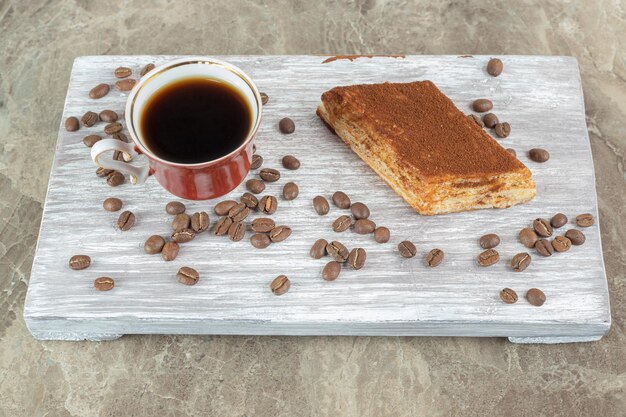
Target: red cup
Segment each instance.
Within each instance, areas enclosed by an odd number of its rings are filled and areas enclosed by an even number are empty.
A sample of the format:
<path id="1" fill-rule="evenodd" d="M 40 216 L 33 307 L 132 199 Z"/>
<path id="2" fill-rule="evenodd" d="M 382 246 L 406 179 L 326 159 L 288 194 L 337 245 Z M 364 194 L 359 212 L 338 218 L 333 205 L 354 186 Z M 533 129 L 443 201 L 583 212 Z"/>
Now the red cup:
<path id="1" fill-rule="evenodd" d="M 91 149 L 91 157 L 98 166 L 129 174 L 133 184 L 145 182 L 150 175 L 154 175 L 163 188 L 181 198 L 192 200 L 203 200 L 216 198 L 228 193 L 239 185 L 249 172 L 253 153 L 253 140 L 261 121 L 262 105 L 259 91 L 248 75 L 232 64 L 206 57 L 193 57 L 179 59 L 157 67 L 142 77 L 131 91 L 126 104 L 125 119 L 133 144 L 126 143 L 113 139 L 105 139 L 97 142 Z M 202 77 L 217 80 L 228 84 L 240 92 L 252 110 L 252 121 L 250 129 L 245 139 L 239 147 L 228 154 L 216 159 L 194 164 L 182 164 L 163 159 L 155 155 L 145 144 L 139 121 L 146 103 L 158 90 L 172 83 L 185 79 Z M 135 165 L 128 163 L 139 154 L 144 154 L 149 162 L 145 165 Z M 112 156 L 114 151 L 122 151 L 125 162 L 114 160 Z"/>

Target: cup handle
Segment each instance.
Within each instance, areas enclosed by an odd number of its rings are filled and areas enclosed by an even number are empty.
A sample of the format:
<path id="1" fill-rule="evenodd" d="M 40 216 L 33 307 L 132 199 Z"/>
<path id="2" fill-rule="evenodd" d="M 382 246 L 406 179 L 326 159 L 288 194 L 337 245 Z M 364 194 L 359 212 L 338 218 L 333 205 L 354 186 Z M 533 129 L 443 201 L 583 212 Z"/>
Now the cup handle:
<path id="1" fill-rule="evenodd" d="M 149 165 L 139 166 L 126 163 L 138 155 L 134 150 L 134 145 L 130 143 L 126 143 L 116 139 L 103 139 L 94 144 L 91 149 L 91 157 L 95 164 L 103 168 L 118 171 L 125 174 L 129 174 L 132 184 L 140 184 L 145 182 L 149 176 Z M 114 160 L 110 151 L 121 151 L 125 162 Z"/>

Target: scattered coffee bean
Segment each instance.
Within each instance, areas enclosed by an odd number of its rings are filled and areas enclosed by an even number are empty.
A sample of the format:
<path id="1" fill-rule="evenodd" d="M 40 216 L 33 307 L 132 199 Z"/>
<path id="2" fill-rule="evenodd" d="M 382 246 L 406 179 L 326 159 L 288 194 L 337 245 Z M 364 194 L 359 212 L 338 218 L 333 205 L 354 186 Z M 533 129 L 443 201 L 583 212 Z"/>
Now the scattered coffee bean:
<path id="1" fill-rule="evenodd" d="M 224 216 L 226 217 L 221 217 L 216 223 L 214 227 L 214 234 L 220 236 L 225 235 L 227 234 L 229 229 L 233 222 L 231 218 Z"/>
<path id="2" fill-rule="evenodd" d="M 552 246 L 551 242 L 545 239 L 539 239 L 535 244 L 535 249 L 540 256 L 548 257 L 552 255 L 554 252 L 553 246 Z"/>
<path id="3" fill-rule="evenodd" d="M 271 241 L 268 235 L 262 233 L 258 233 L 251 236 L 250 241 L 252 245 L 253 246 L 258 249 L 263 249 L 268 247 L 271 243 Z"/>
<path id="4" fill-rule="evenodd" d="M 431 267 L 436 267 L 441 264 L 444 258 L 444 252 L 441 250 L 436 248 L 434 249 L 433 249 L 427 254 L 426 259 L 426 263 Z"/>
<path id="5" fill-rule="evenodd" d="M 586 239 L 585 235 L 580 231 L 576 229 L 569 229 L 565 234 L 565 235 L 570 241 L 573 245 L 583 245 Z"/>
<path id="6" fill-rule="evenodd" d="M 485 267 L 493 265 L 499 261 L 499 253 L 494 249 L 489 249 L 485 251 L 478 255 L 477 260 L 478 264 L 481 266 Z"/>
<path id="7" fill-rule="evenodd" d="M 209 225 L 209 221 L 210 221 L 208 213 L 203 211 L 194 213 L 191 217 L 191 227 L 193 231 L 197 233 L 201 233 L 207 230 Z"/>
<path id="8" fill-rule="evenodd" d="M 398 245 L 398 249 L 401 255 L 402 256 L 406 258 L 411 258 L 415 256 L 417 251 L 417 249 L 413 243 L 405 240 L 405 241 L 400 242 Z"/>
<path id="9" fill-rule="evenodd" d="M 349 197 L 344 192 L 340 191 L 336 191 L 332 196 L 332 200 L 336 207 L 340 208 L 341 209 L 346 209 L 350 208 L 351 204 L 351 201 Z"/>
<path id="10" fill-rule="evenodd" d="M 246 182 L 246 186 L 247 190 L 251 192 L 251 193 L 258 194 L 264 191 L 266 186 L 264 182 L 258 179 L 252 178 L 254 179 L 250 179 Z"/>
<path id="11" fill-rule="evenodd" d="M 295 124 L 292 119 L 288 118 L 284 118 L 280 120 L 279 125 L 279 130 L 284 134 L 290 134 L 294 132 L 295 130 Z"/>
<path id="12" fill-rule="evenodd" d="M 99 119 L 102 121 L 106 123 L 112 123 L 117 121 L 118 120 L 118 116 L 116 112 L 112 110 L 104 110 L 99 113 Z"/>
<path id="13" fill-rule="evenodd" d="M 289 201 L 293 200 L 297 198 L 299 194 L 299 189 L 296 183 L 292 182 L 289 182 L 284 185 L 282 194 L 284 199 L 288 201 Z"/>
<path id="14" fill-rule="evenodd" d="M 540 218 L 538 218 L 533 221 L 533 228 L 537 234 L 538 235 L 542 237 L 548 237 L 552 236 L 553 230 L 548 220 Z"/>
<path id="15" fill-rule="evenodd" d="M 319 196 L 314 197 L 313 201 L 313 205 L 316 212 L 320 215 L 324 215 L 328 214 L 329 210 L 330 209 L 329 204 L 326 198 L 318 195 Z"/>
<path id="16" fill-rule="evenodd" d="M 517 302 L 518 301 L 518 297 L 517 293 L 513 290 L 509 288 L 503 288 L 500 292 L 500 297 L 502 301 L 508 304 L 513 304 Z"/>
<path id="17" fill-rule="evenodd" d="M 230 240 L 236 242 L 242 240 L 245 235 L 245 225 L 241 223 L 238 221 L 234 221 L 231 225 L 228 230 L 228 236 Z"/>
<path id="18" fill-rule="evenodd" d="M 131 211 L 125 210 L 127 211 L 122 212 L 118 218 L 117 223 L 117 228 L 123 231 L 128 231 L 135 223 L 135 215 Z"/>
<path id="19" fill-rule="evenodd" d="M 180 247 L 177 242 L 171 241 L 167 241 L 169 242 L 166 242 L 162 249 L 161 254 L 162 258 L 166 261 L 173 261 L 177 256 L 179 252 L 180 248 Z"/>
<path id="20" fill-rule="evenodd" d="M 98 135 L 93 134 L 91 135 L 85 136 L 83 140 L 84 145 L 90 148 L 96 143 L 102 139 L 102 137 Z"/>
<path id="21" fill-rule="evenodd" d="M 186 229 L 175 230 L 171 235 L 171 239 L 175 242 L 180 244 L 181 243 L 186 243 L 194 239 L 195 237 L 195 233 L 192 229 L 188 228 L 184 228 Z"/>
<path id="22" fill-rule="evenodd" d="M 104 129 L 104 132 L 108 135 L 112 135 L 121 131 L 123 127 L 122 127 L 121 123 L 117 122 L 112 122 L 114 123 L 107 124 Z"/>
<path id="23" fill-rule="evenodd" d="M 106 177 L 107 177 L 115 171 L 113 170 L 100 167 L 96 169 L 96 175 L 101 178 Z"/>
<path id="24" fill-rule="evenodd" d="M 166 213 L 170 214 L 171 215 L 178 215 L 184 213 L 186 209 L 186 207 L 182 202 L 176 201 L 171 201 L 166 204 L 165 209 Z"/>
<path id="25" fill-rule="evenodd" d="M 250 209 L 256 209 L 258 205 L 258 199 L 252 194 L 248 192 L 245 192 L 240 198 L 240 202 Z"/>
<path id="26" fill-rule="evenodd" d="M 352 204 L 350 208 L 353 215 L 357 220 L 360 219 L 364 219 L 368 218 L 370 214 L 370 210 L 369 209 L 365 204 L 360 202 L 355 202 L 357 203 Z"/>
<path id="27" fill-rule="evenodd" d="M 135 85 L 137 81 L 134 79 L 124 79 L 116 82 L 115 85 L 116 89 L 123 92 L 132 90 L 132 89 Z"/>
<path id="28" fill-rule="evenodd" d="M 526 298 L 531 305 L 536 306 L 541 306 L 545 303 L 546 299 L 546 297 L 544 293 L 540 290 L 536 288 L 532 288 L 528 290 L 526 294 Z"/>
<path id="29" fill-rule="evenodd" d="M 494 129 L 496 134 L 499 138 L 505 138 L 509 136 L 511 131 L 510 123 L 506 122 L 502 122 L 504 123 L 499 123 L 495 125 Z"/>
<path id="30" fill-rule="evenodd" d="M 112 278 L 108 277 L 100 277 L 95 279 L 94 284 L 94 288 L 99 291 L 108 291 L 114 288 L 114 281 Z"/>
<path id="31" fill-rule="evenodd" d="M 485 126 L 485 125 L 482 119 L 478 116 L 473 114 L 469 114 L 468 117 L 470 120 L 477 124 L 480 128 L 484 128 Z"/>
<path id="32" fill-rule="evenodd" d="M 90 127 L 94 125 L 98 122 L 99 118 L 98 114 L 94 112 L 90 111 L 87 111 L 81 118 L 81 124 L 86 127 Z"/>
<path id="33" fill-rule="evenodd" d="M 284 275 L 279 275 L 271 282 L 270 287 L 271 291 L 276 295 L 282 295 L 286 293 L 289 289 L 291 284 L 288 278 Z"/>
<path id="34" fill-rule="evenodd" d="M 114 151 L 113 158 L 114 160 L 119 161 L 124 161 L 124 157 L 123 152 L 119 151 Z"/>
<path id="35" fill-rule="evenodd" d="M 535 244 L 539 238 L 538 237 L 534 230 L 530 228 L 524 228 L 519 232 L 518 237 L 520 241 L 525 247 L 530 248 L 534 248 Z"/>
<path id="36" fill-rule="evenodd" d="M 269 102 L 269 97 L 266 93 L 262 92 L 260 92 L 261 101 L 263 105 L 267 104 L 268 100 Z"/>
<path id="37" fill-rule="evenodd" d="M 493 108 L 493 104 L 490 100 L 486 99 L 478 99 L 473 102 L 472 106 L 473 110 L 479 113 L 482 113 L 490 110 Z"/>
<path id="38" fill-rule="evenodd" d="M 99 99 L 107 95 L 110 89 L 109 85 L 105 83 L 102 83 L 91 89 L 89 93 L 89 97 L 93 99 Z"/>
<path id="39" fill-rule="evenodd" d="M 516 157 L 516 153 L 515 149 L 511 148 L 506 148 L 506 151 L 513 155 L 515 157 Z"/>
<path id="40" fill-rule="evenodd" d="M 551 241 L 553 249 L 557 252 L 564 252 L 568 251 L 571 247 L 572 243 L 571 242 L 567 237 L 563 236 L 557 236 Z"/>
<path id="41" fill-rule="evenodd" d="M 74 270 L 81 270 L 85 269 L 90 266 L 91 262 L 91 258 L 89 256 L 85 255 L 75 255 L 70 258 L 69 263 L 69 267 Z"/>
<path id="42" fill-rule="evenodd" d="M 115 77 L 118 78 L 125 78 L 131 75 L 132 74 L 132 70 L 130 68 L 126 67 L 121 67 L 116 68 L 114 72 Z"/>
<path id="43" fill-rule="evenodd" d="M 269 196 L 264 196 L 259 202 L 259 209 L 265 214 L 270 215 L 276 212 L 277 208 L 277 199 L 273 196 L 271 196 L 267 195 Z"/>
<path id="44" fill-rule="evenodd" d="M 567 216 L 562 213 L 558 213 L 552 217 L 550 221 L 551 226 L 554 228 L 559 228 L 567 224 L 568 220 Z"/>
<path id="45" fill-rule="evenodd" d="M 300 162 L 295 156 L 291 155 L 287 155 L 282 158 L 282 163 L 283 167 L 289 170 L 298 170 L 301 164 Z"/>
<path id="46" fill-rule="evenodd" d="M 166 242 L 164 238 L 158 235 L 153 235 L 148 238 L 144 244 L 144 251 L 148 254 L 156 254 L 161 252 Z"/>
<path id="47" fill-rule="evenodd" d="M 533 161 L 541 163 L 548 161 L 550 157 L 550 154 L 546 150 L 538 148 L 534 148 L 529 151 L 529 158 Z"/>
<path id="48" fill-rule="evenodd" d="M 502 73 L 503 69 L 503 63 L 500 59 L 496 58 L 491 58 L 488 63 L 487 66 L 487 73 L 495 77 L 499 76 Z"/>
<path id="49" fill-rule="evenodd" d="M 292 231 L 291 227 L 285 226 L 276 226 L 274 229 L 269 232 L 269 236 L 271 241 L 275 243 L 277 243 L 285 240 L 291 235 Z"/>
<path id="50" fill-rule="evenodd" d="M 233 222 L 240 222 L 247 218 L 250 213 L 250 209 L 245 204 L 240 202 L 231 208 L 228 213 L 228 217 L 232 218 Z"/>
<path id="51" fill-rule="evenodd" d="M 322 278 L 327 281 L 334 281 L 339 275 L 341 271 L 341 263 L 334 261 L 329 261 L 324 267 L 322 271 Z"/>
<path id="52" fill-rule="evenodd" d="M 586 214 L 581 214 L 576 216 L 576 224 L 580 227 L 589 227 L 593 225 L 594 224 L 594 220 L 593 215 L 589 213 L 584 213 Z"/>
<path id="53" fill-rule="evenodd" d="M 253 144 L 253 154 L 256 154 L 257 150 L 256 144 Z"/>
<path id="54" fill-rule="evenodd" d="M 111 212 L 115 212 L 120 210 L 123 204 L 121 200 L 119 198 L 111 197 L 106 199 L 105 199 L 103 203 L 103 208 L 107 211 Z"/>
<path id="55" fill-rule="evenodd" d="M 332 223 L 332 227 L 333 231 L 338 232 L 342 232 L 348 229 L 352 224 L 352 220 L 350 216 L 346 215 L 343 215 L 339 217 Z"/>
<path id="56" fill-rule="evenodd" d="M 149 63 L 142 68 L 140 72 L 140 76 L 144 76 L 145 75 L 153 69 L 155 68 L 155 65 L 153 63 Z"/>
<path id="57" fill-rule="evenodd" d="M 177 280 L 181 283 L 185 285 L 195 285 L 198 281 L 200 276 L 198 272 L 194 268 L 183 266 L 185 267 L 181 267 L 176 275 Z"/>
<path id="58" fill-rule="evenodd" d="M 374 232 L 376 228 L 376 224 L 372 221 L 368 219 L 357 219 L 353 226 L 354 231 L 359 234 L 369 234 Z"/>
<path id="59" fill-rule="evenodd" d="M 111 171 L 107 177 L 107 184 L 110 186 L 115 187 L 120 185 L 124 183 L 125 179 L 124 175 L 117 171 Z"/>
<path id="60" fill-rule="evenodd" d="M 119 132 L 112 135 L 111 135 L 113 139 L 116 139 L 120 141 L 125 143 L 129 143 L 129 139 L 128 138 L 124 133 L 120 132 Z"/>
<path id="61" fill-rule="evenodd" d="M 224 200 L 215 205 L 214 209 L 215 213 L 219 216 L 226 216 L 232 207 L 236 205 L 238 203 L 234 200 Z"/>
<path id="62" fill-rule="evenodd" d="M 388 228 L 384 227 L 377 227 L 374 231 L 374 240 L 378 243 L 385 243 L 389 241 L 390 237 L 390 232 Z"/>
<path id="63" fill-rule="evenodd" d="M 274 182 L 279 180 L 280 178 L 280 173 L 278 170 L 270 168 L 265 168 L 260 170 L 259 176 L 266 182 Z"/>
<path id="64" fill-rule="evenodd" d="M 341 243 L 337 241 L 331 241 L 326 247 L 326 253 L 334 260 L 338 262 L 345 263 L 349 255 L 348 249 Z"/>
<path id="65" fill-rule="evenodd" d="M 531 263 L 531 255 L 525 252 L 516 254 L 511 261 L 511 265 L 512 269 L 516 272 L 520 272 L 525 270 Z"/>
<path id="66" fill-rule="evenodd" d="M 366 251 L 362 248 L 353 248 L 350 252 L 347 261 L 350 266 L 354 269 L 357 270 L 361 269 L 364 265 L 366 260 Z"/>
<path id="67" fill-rule="evenodd" d="M 482 120 L 483 120 L 484 125 L 489 128 L 494 128 L 499 122 L 499 120 L 497 116 L 493 113 L 488 113 L 484 115 Z"/>
<path id="68" fill-rule="evenodd" d="M 312 246 L 309 253 L 310 256 L 315 259 L 320 259 L 326 255 L 327 254 L 326 249 L 328 243 L 325 239 L 321 238 L 316 241 Z"/>
<path id="69" fill-rule="evenodd" d="M 252 157 L 251 167 L 250 168 L 254 170 L 255 169 L 257 169 L 261 167 L 263 163 L 263 157 L 259 155 L 255 154 Z"/>
<path id="70" fill-rule="evenodd" d="M 258 233 L 267 233 L 271 231 L 271 230 L 275 228 L 275 223 L 273 219 L 269 218 L 256 218 L 251 223 L 251 230 Z"/>
<path id="71" fill-rule="evenodd" d="M 79 121 L 76 117 L 72 116 L 68 117 L 65 121 L 65 127 L 66 131 L 73 132 L 78 130 L 80 126 Z"/>
<path id="72" fill-rule="evenodd" d="M 499 245 L 500 241 L 500 237 L 496 234 L 490 233 L 492 234 L 487 234 L 480 237 L 479 242 L 480 246 L 484 249 L 490 249 L 495 247 Z"/>
<path id="73" fill-rule="evenodd" d="M 176 215 L 173 220 L 171 226 L 172 226 L 172 230 L 175 231 L 186 229 L 190 227 L 190 225 L 191 219 L 189 215 L 185 213 L 181 213 L 177 215 Z"/>

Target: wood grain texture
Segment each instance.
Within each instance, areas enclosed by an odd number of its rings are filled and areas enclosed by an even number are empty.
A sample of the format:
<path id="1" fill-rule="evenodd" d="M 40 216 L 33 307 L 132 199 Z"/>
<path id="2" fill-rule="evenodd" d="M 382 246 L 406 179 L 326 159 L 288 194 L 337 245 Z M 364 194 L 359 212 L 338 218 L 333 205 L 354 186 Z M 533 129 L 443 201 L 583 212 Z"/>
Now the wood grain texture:
<path id="1" fill-rule="evenodd" d="M 292 202 L 280 199 L 275 221 L 292 226 L 293 236 L 264 250 L 253 249 L 247 236 L 237 244 L 206 232 L 182 247 L 179 257 L 170 263 L 144 253 L 142 244 L 150 234 L 169 235 L 171 218 L 163 208 L 173 198 L 151 178 L 143 185 L 112 188 L 94 175 L 95 168 L 81 139 L 87 134 L 102 132 L 104 123 L 72 133 L 60 130 L 24 313 L 29 330 L 40 339 L 110 339 L 128 333 L 344 335 L 439 335 L 515 337 L 514 341 L 555 342 L 598 339 L 608 331 L 611 320 L 598 223 L 585 230 L 586 244 L 550 258 L 533 257 L 533 264 L 523 273 L 513 273 L 508 264 L 513 255 L 526 250 L 516 239 L 517 232 L 537 217 L 549 217 L 562 210 L 571 220 L 560 232 L 572 227 L 576 214 L 597 212 L 594 172 L 586 126 L 580 77 L 574 57 L 504 56 L 505 72 L 495 79 L 484 72 L 489 57 L 421 56 L 343 60 L 322 64 L 323 56 L 226 56 L 221 58 L 243 68 L 270 97 L 255 144 L 268 167 L 281 169 L 282 180 L 268 185 L 265 193 L 279 196 L 283 185 L 292 179 L 300 185 L 300 196 Z M 517 150 L 518 158 L 532 170 L 539 194 L 533 202 L 502 210 L 493 209 L 431 217 L 419 216 L 318 120 L 315 111 L 321 93 L 333 86 L 387 81 L 400 82 L 430 79 L 466 113 L 475 98 L 486 97 L 494 101 L 494 113 L 512 125 L 512 134 L 500 143 Z M 89 99 L 87 92 L 99 82 L 115 83 L 113 71 L 119 65 L 132 67 L 136 76 L 145 63 L 164 63 L 174 56 L 99 56 L 78 58 L 74 64 L 61 126 L 66 117 L 109 108 L 122 113 L 127 94 L 114 90 L 100 100 Z M 371 209 L 371 220 L 392 230 L 389 244 L 376 244 L 371 236 L 331 232 L 330 223 L 344 212 L 332 206 L 328 216 L 317 216 L 312 209 L 312 198 L 320 194 L 329 198 L 335 190 L 344 190 L 354 201 L 364 201 Z M 319 277 L 326 260 L 313 260 L 307 255 L 310 247 L 317 238 L 342 241 L 347 247 L 364 247 L 368 254 L 366 266 L 358 272 L 345 268 L 336 282 L 326 282 Z M 491 232 L 501 235 L 501 262 L 490 268 L 477 267 L 478 237 Z M 114 229 L 118 214 L 102 210 L 102 201 L 109 196 L 119 197 L 137 215 L 137 223 L 128 233 Z M 197 268 L 202 278 L 193 288 L 177 283 L 175 273 L 183 264 Z M 269 283 L 279 274 L 287 274 L 293 283 L 290 292 L 278 298 L 269 291 Z M 548 301 L 540 308 L 529 305 L 522 296 L 531 286 L 543 289 Z M 69 270 L 68 259 L 79 252 L 92 256 L 92 267 L 82 271 Z M 445 250 L 446 260 L 435 270 L 425 265 L 426 252 L 435 247 Z M 550 151 L 551 161 L 541 165 L 528 160 L 527 149 L 540 146 Z M 407 238 L 419 247 L 415 259 L 402 259 L 395 246 Z M 116 279 L 115 290 L 99 294 L 91 284 L 102 274 Z M 502 303 L 497 295 L 503 286 L 517 290 L 521 300 L 513 306 Z M 213 225 L 215 201 L 187 202 L 188 212 L 209 211 Z M 298 171 L 283 170 L 279 162 L 284 154 L 295 154 L 303 164 Z M 287 115 L 297 123 L 294 135 L 279 134 L 277 122 Z M 224 198 L 238 198 L 244 191 L 243 185 Z"/>

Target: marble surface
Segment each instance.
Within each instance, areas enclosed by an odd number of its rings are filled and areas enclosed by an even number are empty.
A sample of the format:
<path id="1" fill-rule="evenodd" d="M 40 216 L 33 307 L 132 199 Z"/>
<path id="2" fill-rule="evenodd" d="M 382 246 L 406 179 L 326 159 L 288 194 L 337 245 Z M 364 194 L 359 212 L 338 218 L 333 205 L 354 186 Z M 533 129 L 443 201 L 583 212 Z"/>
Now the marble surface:
<path id="1" fill-rule="evenodd" d="M 0 416 L 191 416 L 195 415 L 244 416 L 450 416 L 454 415 L 621 416 L 626 405 L 626 285 L 626 182 L 624 157 L 626 145 L 626 3 L 616 0 L 545 2 L 446 2 L 365 0 L 336 2 L 237 0 L 212 2 L 210 7 L 193 1 L 159 1 L 147 8 L 144 2 L 26 1 L 0 1 L 0 370 Z M 113 343 L 40 342 L 32 339 L 21 318 L 56 136 L 72 61 L 76 56 L 99 54 L 249 54 L 405 53 L 410 54 L 555 54 L 576 56 L 580 65 L 597 181 L 603 244 L 612 305 L 613 325 L 609 334 L 598 343 L 546 346 L 510 344 L 503 339 L 337 337 L 233 337 L 127 336 Z"/>

